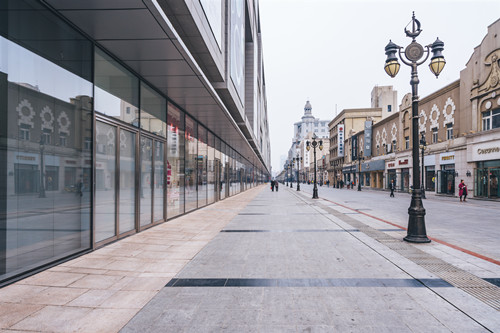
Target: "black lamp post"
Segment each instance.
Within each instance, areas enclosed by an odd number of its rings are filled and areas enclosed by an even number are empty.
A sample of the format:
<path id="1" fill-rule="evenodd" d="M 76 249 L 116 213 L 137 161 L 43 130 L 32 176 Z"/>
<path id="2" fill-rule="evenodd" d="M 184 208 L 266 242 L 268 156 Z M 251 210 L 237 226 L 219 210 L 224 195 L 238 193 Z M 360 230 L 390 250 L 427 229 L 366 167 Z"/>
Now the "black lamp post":
<path id="1" fill-rule="evenodd" d="M 306 141 L 306 147 L 307 151 L 310 151 L 312 145 L 313 149 L 314 155 L 314 181 L 313 194 L 312 198 L 314 199 L 318 199 L 317 179 L 316 172 L 317 174 L 316 157 L 316 150 L 317 146 L 321 151 L 323 149 L 323 145 L 322 140 L 316 141 L 317 137 L 316 134 L 313 134 L 311 143 L 310 141 Z"/>
<path id="2" fill-rule="evenodd" d="M 360 152 L 357 157 L 358 161 L 358 191 L 361 191 L 361 162 L 364 158 L 364 156 L 363 158 Z"/>
<path id="3" fill-rule="evenodd" d="M 421 154 L 421 159 L 422 179 L 421 183 L 422 185 L 422 198 L 425 199 L 426 199 L 425 192 L 425 182 L 424 184 L 425 176 L 424 157 L 424 152 L 426 148 L 426 143 L 425 134 L 423 131 L 421 134 L 420 142 Z"/>
<path id="4" fill-rule="evenodd" d="M 289 168 L 290 184 L 290 188 L 293 188 L 293 159 L 292 159 L 289 164 L 288 166 Z"/>
<path id="5" fill-rule="evenodd" d="M 297 154 L 297 157 L 293 158 L 293 162 L 296 163 L 297 167 L 297 191 L 300 191 L 300 185 L 299 168 L 299 164 L 302 160 L 302 157 L 299 157 L 299 154 Z"/>
<path id="6" fill-rule="evenodd" d="M 44 151 L 45 139 L 43 135 L 42 136 L 39 143 L 40 147 L 40 183 L 39 198 L 44 198 L 46 197 L 45 188 L 45 180 L 44 173 L 45 175 L 44 168 Z"/>
<path id="7" fill-rule="evenodd" d="M 285 170 L 285 177 L 286 185 L 284 186 L 288 186 L 288 163 L 287 161 L 283 167 Z"/>
<path id="8" fill-rule="evenodd" d="M 431 61 L 429 65 L 430 69 L 437 77 L 444 67 L 445 61 L 442 52 L 444 48 L 444 43 L 438 39 L 432 44 L 425 46 L 425 51 L 423 46 L 416 42 L 415 38 L 421 33 L 420 24 L 413 12 L 412 21 L 412 31 L 405 29 L 406 36 L 412 38 L 412 41 L 403 52 L 403 48 L 390 41 L 385 48 L 385 52 L 387 56 L 386 63 L 384 68 L 387 74 L 392 77 L 396 76 L 400 67 L 396 54 L 397 52 L 402 62 L 412 68 L 410 82 L 412 89 L 412 132 L 413 182 L 413 187 L 411 204 L 408 210 L 409 214 L 409 220 L 407 236 L 404 239 L 405 241 L 419 243 L 427 243 L 431 240 L 426 236 L 425 219 L 425 211 L 422 201 L 422 192 L 420 186 L 420 174 L 418 143 L 418 86 L 419 82 L 417 70 L 417 66 L 423 64 L 432 52 Z M 425 59 L 421 60 L 425 53 Z"/>

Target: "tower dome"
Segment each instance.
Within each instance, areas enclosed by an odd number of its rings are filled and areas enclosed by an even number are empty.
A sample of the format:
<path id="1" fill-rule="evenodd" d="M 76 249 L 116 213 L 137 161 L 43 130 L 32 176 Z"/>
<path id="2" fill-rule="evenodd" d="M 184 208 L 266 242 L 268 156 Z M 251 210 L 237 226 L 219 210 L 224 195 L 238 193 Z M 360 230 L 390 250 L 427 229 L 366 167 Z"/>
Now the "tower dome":
<path id="1" fill-rule="evenodd" d="M 304 109 L 304 115 L 311 115 L 312 113 L 312 107 L 309 100 L 307 100 Z"/>

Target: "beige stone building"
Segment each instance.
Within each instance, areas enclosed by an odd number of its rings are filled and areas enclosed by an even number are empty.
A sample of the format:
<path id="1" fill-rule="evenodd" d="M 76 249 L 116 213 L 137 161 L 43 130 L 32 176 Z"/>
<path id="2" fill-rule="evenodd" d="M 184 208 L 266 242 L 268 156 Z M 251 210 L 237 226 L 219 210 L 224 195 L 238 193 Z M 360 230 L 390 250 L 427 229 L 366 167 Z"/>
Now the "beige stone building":
<path id="1" fill-rule="evenodd" d="M 478 198 L 496 199 L 500 198 L 500 38 L 500 19 L 488 26 L 488 32 L 479 46 L 475 48 L 471 57 L 462 71 L 458 80 L 421 99 L 419 103 L 419 143 L 420 159 L 424 147 L 420 182 L 428 193 L 453 196 L 458 195 L 458 184 L 462 178 L 468 187 L 468 195 Z M 397 191 L 408 191 L 413 182 L 412 157 L 411 94 L 405 94 L 398 111 L 391 114 L 382 112 L 382 119 L 375 118 L 371 130 L 371 154 L 362 154 L 366 148 L 365 130 L 361 130 L 361 117 L 356 121 L 354 114 L 344 111 L 329 123 L 330 137 L 330 178 L 346 182 L 358 179 L 359 172 L 362 187 L 386 189 L 391 180 L 395 181 Z M 342 144 L 345 154 L 339 155 L 339 125 L 343 125 L 345 133 Z M 356 144 L 363 160 L 352 159 L 353 148 Z M 385 91 L 377 86 L 372 93 L 372 107 L 374 97 Z M 383 100 L 391 101 L 390 95 Z M 421 145 L 424 137 L 426 145 Z"/>
<path id="2" fill-rule="evenodd" d="M 356 133 L 363 131 L 366 119 L 371 119 L 378 122 L 382 117 L 382 108 L 365 108 L 363 109 L 346 109 L 341 111 L 329 124 L 329 164 L 327 169 L 329 182 L 338 188 L 340 181 L 351 181 L 351 175 L 344 179 L 343 172 L 350 173 L 350 170 L 342 170 L 347 166 L 351 167 L 352 161 L 352 153 L 350 147 L 350 138 Z"/>

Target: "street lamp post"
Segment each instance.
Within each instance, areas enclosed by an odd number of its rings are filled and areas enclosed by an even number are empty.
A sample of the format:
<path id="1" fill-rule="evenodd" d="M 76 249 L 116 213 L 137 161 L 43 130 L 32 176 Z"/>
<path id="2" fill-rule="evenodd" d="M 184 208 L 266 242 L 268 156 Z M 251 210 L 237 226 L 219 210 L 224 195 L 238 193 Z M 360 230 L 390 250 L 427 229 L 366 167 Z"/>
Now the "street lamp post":
<path id="1" fill-rule="evenodd" d="M 426 199 L 425 192 L 425 185 L 424 181 L 425 177 L 424 155 L 424 152 L 426 148 L 426 143 L 425 134 L 423 131 L 421 134 L 420 144 L 421 152 L 421 159 L 422 179 L 421 184 L 422 190 L 422 198 L 425 199 Z"/>
<path id="2" fill-rule="evenodd" d="M 42 134 L 42 136 L 39 143 L 40 147 L 40 183 L 39 198 L 45 198 L 46 196 L 45 190 L 44 163 L 44 157 L 45 139 Z"/>
<path id="3" fill-rule="evenodd" d="M 302 158 L 301 156 L 300 158 L 298 153 L 296 158 L 293 158 L 294 164 L 296 161 L 297 167 L 297 191 L 300 191 L 300 185 L 299 168 L 299 164 L 302 160 Z"/>
<path id="4" fill-rule="evenodd" d="M 289 168 L 290 184 L 290 188 L 293 188 L 293 159 L 292 159 L 289 164 Z"/>
<path id="5" fill-rule="evenodd" d="M 307 151 L 310 151 L 312 145 L 313 149 L 314 157 L 314 181 L 313 194 L 312 198 L 314 199 L 318 199 L 317 178 L 316 174 L 317 168 L 316 163 L 316 150 L 317 146 L 321 151 L 323 148 L 323 144 L 322 140 L 316 141 L 317 137 L 316 134 L 313 134 L 311 143 L 310 141 L 306 141 L 306 147 Z"/>
<path id="6" fill-rule="evenodd" d="M 416 37 L 421 33 L 420 24 L 413 12 L 412 21 L 412 32 L 405 28 L 406 37 L 412 38 L 412 42 L 407 46 L 405 50 L 391 41 L 388 44 L 385 48 L 385 52 L 387 57 L 384 69 L 389 76 L 395 77 L 399 71 L 400 65 L 398 61 L 397 52 L 402 62 L 412 68 L 410 82 L 412 89 L 412 132 L 413 182 L 413 187 L 411 204 L 408 210 L 409 214 L 409 219 L 407 235 L 403 240 L 416 243 L 427 243 L 431 240 L 426 236 L 425 220 L 425 211 L 422 201 L 422 192 L 420 186 L 420 174 L 418 143 L 418 86 L 419 82 L 417 68 L 427 60 L 432 51 L 431 61 L 429 65 L 430 69 L 437 77 L 445 66 L 445 61 L 442 52 L 444 48 L 444 43 L 438 39 L 432 44 L 425 46 L 425 51 L 423 46 L 416 42 Z M 421 60 L 425 53 L 425 59 Z"/>
<path id="7" fill-rule="evenodd" d="M 284 186 L 288 186 L 288 163 L 287 161 L 283 167 L 285 170 L 285 177 L 286 185 Z"/>
<path id="8" fill-rule="evenodd" d="M 361 173 L 361 160 L 365 159 L 360 155 L 362 154 L 358 154 L 358 185 L 358 191 L 361 191 Z"/>

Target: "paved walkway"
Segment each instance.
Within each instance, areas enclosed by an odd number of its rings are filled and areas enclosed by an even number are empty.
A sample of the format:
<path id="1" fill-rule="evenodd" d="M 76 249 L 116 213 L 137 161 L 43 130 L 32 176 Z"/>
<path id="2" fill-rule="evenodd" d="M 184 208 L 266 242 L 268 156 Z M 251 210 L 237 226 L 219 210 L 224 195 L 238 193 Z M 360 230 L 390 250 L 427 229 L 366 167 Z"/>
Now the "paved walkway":
<path id="1" fill-rule="evenodd" d="M 203 332 L 500 332 L 500 288 L 493 284 L 500 275 L 500 266 L 452 249 L 442 251 L 444 245 L 435 242 L 419 245 L 402 242 L 405 231 L 324 199 L 312 200 L 309 194 L 281 187 L 279 192 L 271 192 L 267 186 L 261 186 L 128 238 L 0 290 L 0 331 L 89 332 Z M 459 267 L 466 260 L 469 265 Z"/>

